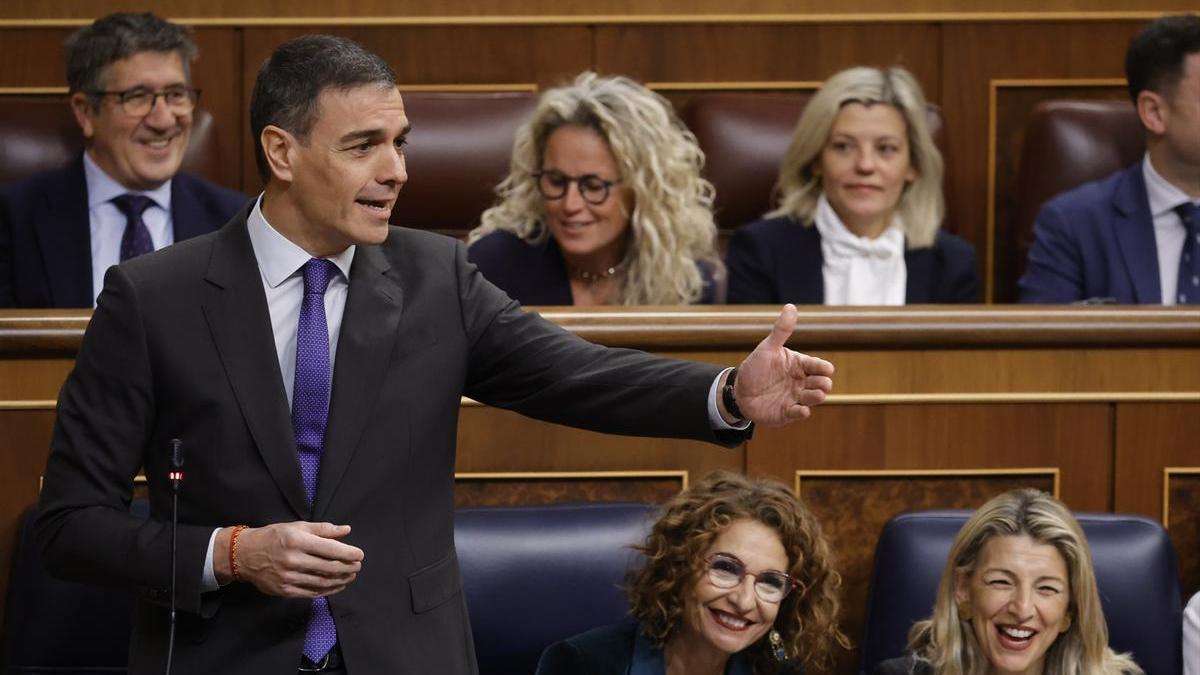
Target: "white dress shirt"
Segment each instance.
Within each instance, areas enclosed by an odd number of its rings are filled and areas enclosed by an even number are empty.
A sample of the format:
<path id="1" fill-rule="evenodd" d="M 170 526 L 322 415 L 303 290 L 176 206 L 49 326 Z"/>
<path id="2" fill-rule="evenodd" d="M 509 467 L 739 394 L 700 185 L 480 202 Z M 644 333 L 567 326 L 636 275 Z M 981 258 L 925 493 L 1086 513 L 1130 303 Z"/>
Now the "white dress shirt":
<path id="1" fill-rule="evenodd" d="M 122 237 L 126 228 L 127 218 L 111 200 L 125 194 L 143 195 L 151 199 L 153 203 L 142 215 L 143 222 L 148 229 L 155 251 L 174 243 L 173 226 L 171 211 L 171 179 L 151 191 L 139 191 L 127 189 L 101 169 L 86 151 L 83 160 L 88 199 L 91 251 L 93 303 L 103 288 L 104 277 L 109 267 L 119 263 Z"/>
<path id="2" fill-rule="evenodd" d="M 290 408 L 294 389 L 296 341 L 299 315 L 304 294 L 303 266 L 312 256 L 282 235 L 269 224 L 261 211 L 262 198 L 260 194 L 247 220 L 249 235 L 260 272 L 267 301 L 281 372 Z M 326 316 L 329 331 L 330 371 L 332 377 L 338 341 L 348 290 L 348 278 L 356 248 L 352 245 L 342 252 L 328 258 L 342 272 L 332 278 L 324 296 Z M 747 420 L 734 427 L 724 422 L 717 407 L 718 383 L 728 368 L 718 375 L 710 386 L 708 398 L 708 415 L 711 427 L 715 430 L 744 429 L 750 425 Z M 214 570 L 214 545 L 218 530 L 214 528 L 209 541 L 201 586 L 202 592 L 219 589 Z"/>
<path id="3" fill-rule="evenodd" d="M 823 261 L 824 305 L 904 305 L 906 297 L 907 271 L 904 255 L 905 239 L 899 215 L 894 213 L 891 223 L 879 237 L 873 239 L 859 236 L 848 230 L 823 193 L 819 198 L 814 218 L 814 225 L 820 234 Z"/>
<path id="4" fill-rule="evenodd" d="M 1183 634 L 1184 675 L 1200 675 L 1200 592 L 1192 597 L 1184 611 Z"/>
<path id="5" fill-rule="evenodd" d="M 1192 201 L 1187 194 L 1166 180 L 1153 167 L 1148 152 L 1143 159 L 1143 174 L 1146 187 L 1150 211 L 1152 215 L 1159 267 L 1160 285 L 1163 305 L 1177 305 L 1178 276 L 1183 248 L 1187 232 L 1179 216 L 1173 209 L 1181 204 Z"/>

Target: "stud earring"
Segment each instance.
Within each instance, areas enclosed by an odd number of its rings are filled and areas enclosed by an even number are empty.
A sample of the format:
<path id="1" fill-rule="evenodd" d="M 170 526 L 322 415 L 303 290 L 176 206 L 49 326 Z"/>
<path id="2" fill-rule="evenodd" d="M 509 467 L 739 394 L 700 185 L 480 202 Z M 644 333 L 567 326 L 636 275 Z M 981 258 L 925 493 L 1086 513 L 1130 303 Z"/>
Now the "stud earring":
<path id="1" fill-rule="evenodd" d="M 772 629 L 768 635 L 773 657 L 779 662 L 783 662 L 787 660 L 787 656 L 782 639 L 779 633 L 776 629 Z"/>

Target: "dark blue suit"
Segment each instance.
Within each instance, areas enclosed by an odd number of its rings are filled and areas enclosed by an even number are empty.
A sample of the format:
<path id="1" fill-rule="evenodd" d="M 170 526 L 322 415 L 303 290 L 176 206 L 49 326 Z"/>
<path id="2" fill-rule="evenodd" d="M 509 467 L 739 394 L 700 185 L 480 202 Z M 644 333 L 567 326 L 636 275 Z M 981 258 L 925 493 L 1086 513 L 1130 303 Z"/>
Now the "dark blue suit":
<path id="1" fill-rule="evenodd" d="M 782 216 L 758 221 L 738 228 L 731 239 L 726 259 L 729 276 L 729 303 L 734 304 L 824 304 L 823 258 L 820 233 L 815 226 L 804 226 L 790 217 Z M 932 247 L 905 250 L 907 304 L 973 303 L 978 301 L 978 281 L 973 247 L 963 239 L 939 230 Z"/>
<path id="2" fill-rule="evenodd" d="M 469 260 L 477 265 L 483 276 L 523 305 L 573 305 L 568 274 L 561 252 L 554 239 L 550 236 L 545 244 L 534 246 L 508 232 L 495 231 L 473 243 L 468 250 Z M 715 302 L 715 285 L 711 271 L 705 265 L 699 265 L 705 286 L 698 304 L 711 304 Z"/>
<path id="3" fill-rule="evenodd" d="M 1053 198 L 1041 208 L 1034 227 L 1035 240 L 1029 254 L 1027 268 L 1019 283 L 1021 303 L 1065 303 L 1094 298 L 1111 298 L 1119 303 L 1158 304 L 1162 299 L 1155 234 L 1141 162 L 1098 181 L 1088 183 Z"/>
<path id="4" fill-rule="evenodd" d="M 39 174 L 19 182 L 0 187 L 0 307 L 39 308 L 92 308 L 94 295 L 88 197 L 83 161 L 82 156 L 63 168 Z M 247 202 L 247 196 L 183 173 L 174 176 L 171 186 L 171 205 L 174 240 L 178 242 L 219 229 Z"/>

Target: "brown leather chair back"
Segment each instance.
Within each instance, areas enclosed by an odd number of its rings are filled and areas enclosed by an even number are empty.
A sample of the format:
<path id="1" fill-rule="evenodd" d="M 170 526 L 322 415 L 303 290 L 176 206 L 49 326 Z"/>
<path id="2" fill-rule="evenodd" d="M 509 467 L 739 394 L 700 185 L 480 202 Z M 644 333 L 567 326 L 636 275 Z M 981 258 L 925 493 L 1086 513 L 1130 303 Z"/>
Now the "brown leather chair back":
<path id="1" fill-rule="evenodd" d="M 0 97 L 0 183 L 16 181 L 40 172 L 60 167 L 72 160 L 83 148 L 83 138 L 67 100 L 61 96 L 16 95 Z M 221 177 L 219 170 L 220 162 L 212 116 L 206 110 L 198 109 L 195 114 L 189 145 L 181 169 L 219 183 Z"/>
<path id="2" fill-rule="evenodd" d="M 704 93 L 692 97 L 685 106 L 682 117 L 695 135 L 706 157 L 706 175 L 716 188 L 715 209 L 719 229 L 726 232 L 757 219 L 776 206 L 773 191 L 783 157 L 801 113 L 812 96 L 812 92 L 766 93 Z M 928 121 L 935 141 L 945 158 L 944 125 L 940 109 L 930 103 Z"/>
<path id="3" fill-rule="evenodd" d="M 538 98 L 533 92 L 499 93 L 415 93 L 404 93 L 406 112 L 414 127 L 406 151 L 409 180 L 401 192 L 392 217 L 392 223 L 411 227 L 434 230 L 461 237 L 479 223 L 480 215 L 495 202 L 494 187 L 508 174 L 514 137 L 517 129 L 534 111 Z"/>
<path id="4" fill-rule="evenodd" d="M 1033 241 L 1033 225 L 1040 207 L 1053 196 L 1088 182 L 1100 179 L 1137 161 L 1145 152 L 1144 132 L 1133 105 L 1128 100 L 1051 100 L 1036 105 L 1027 125 L 1017 176 L 1012 228 L 1017 236 L 1014 266 L 1018 278 L 1024 271 L 1028 253 Z"/>

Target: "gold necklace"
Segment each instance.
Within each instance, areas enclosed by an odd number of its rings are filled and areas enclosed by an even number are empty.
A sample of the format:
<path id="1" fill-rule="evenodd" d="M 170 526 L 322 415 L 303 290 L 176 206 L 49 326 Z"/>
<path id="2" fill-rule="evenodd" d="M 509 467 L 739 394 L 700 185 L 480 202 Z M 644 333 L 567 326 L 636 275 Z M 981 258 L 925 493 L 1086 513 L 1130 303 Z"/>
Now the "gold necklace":
<path id="1" fill-rule="evenodd" d="M 603 280 L 611 278 L 624 271 L 626 260 L 623 260 L 616 264 L 598 272 L 594 272 L 580 268 L 571 267 L 571 273 L 581 280 L 589 284 L 593 284 Z"/>

